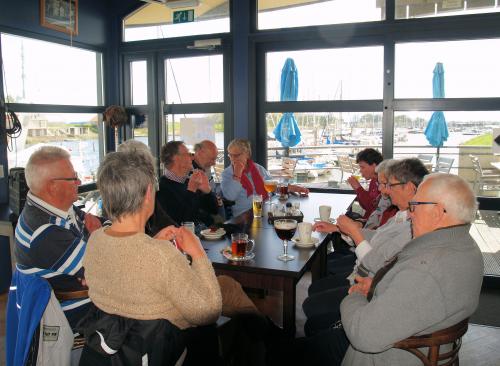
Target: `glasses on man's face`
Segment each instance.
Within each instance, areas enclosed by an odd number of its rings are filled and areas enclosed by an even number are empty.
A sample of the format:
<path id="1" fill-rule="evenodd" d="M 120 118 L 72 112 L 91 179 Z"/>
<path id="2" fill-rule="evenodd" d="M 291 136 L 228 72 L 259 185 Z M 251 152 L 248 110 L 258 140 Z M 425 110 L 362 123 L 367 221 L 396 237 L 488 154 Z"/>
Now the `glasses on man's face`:
<path id="1" fill-rule="evenodd" d="M 228 156 L 233 159 L 236 159 L 240 157 L 243 153 L 228 153 Z"/>
<path id="2" fill-rule="evenodd" d="M 387 183 L 386 186 L 387 189 L 392 189 L 392 187 L 401 185 L 405 185 L 407 183 L 400 182 L 396 182 L 398 183 Z"/>
<path id="3" fill-rule="evenodd" d="M 408 204 L 408 210 L 413 213 L 415 211 L 415 207 L 419 205 L 427 205 L 431 204 L 435 205 L 439 204 L 437 202 L 421 201 L 409 201 Z M 446 212 L 446 210 L 443 211 Z"/>
<path id="4" fill-rule="evenodd" d="M 72 177 L 60 177 L 52 178 L 52 180 L 57 181 L 66 181 L 79 182 L 80 180 L 76 174 Z"/>

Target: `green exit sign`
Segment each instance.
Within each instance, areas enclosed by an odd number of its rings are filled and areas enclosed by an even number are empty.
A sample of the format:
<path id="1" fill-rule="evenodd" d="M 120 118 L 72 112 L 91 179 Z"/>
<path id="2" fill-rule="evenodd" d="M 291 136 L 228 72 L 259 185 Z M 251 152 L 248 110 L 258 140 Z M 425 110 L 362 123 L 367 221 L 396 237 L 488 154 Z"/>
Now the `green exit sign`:
<path id="1" fill-rule="evenodd" d="M 192 22 L 194 21 L 194 9 L 190 9 L 188 10 L 174 11 L 173 14 L 173 22 L 174 24 Z"/>

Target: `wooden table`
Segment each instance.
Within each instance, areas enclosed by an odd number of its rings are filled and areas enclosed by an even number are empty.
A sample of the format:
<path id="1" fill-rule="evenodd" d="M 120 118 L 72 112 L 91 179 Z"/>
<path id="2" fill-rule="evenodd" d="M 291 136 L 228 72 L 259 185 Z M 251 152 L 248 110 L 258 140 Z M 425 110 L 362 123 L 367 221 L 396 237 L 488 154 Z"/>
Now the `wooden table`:
<path id="1" fill-rule="evenodd" d="M 264 208 L 263 217 L 254 219 L 251 210 L 230 221 L 241 228 L 241 232 L 246 232 L 255 242 L 255 258 L 247 262 L 232 262 L 223 257 L 220 251 L 231 244 L 227 237 L 216 241 L 202 240 L 204 246 L 217 274 L 230 276 L 240 282 L 242 286 L 259 289 L 266 289 L 282 291 L 283 295 L 283 328 L 289 335 L 294 336 L 295 330 L 296 285 L 307 270 L 311 270 L 313 281 L 326 273 L 327 235 L 318 233 L 313 234 L 320 239 L 320 243 L 316 248 L 308 249 L 301 249 L 296 247 L 290 242 L 288 252 L 295 256 L 294 260 L 286 262 L 278 260 L 277 256 L 283 252 L 283 243 L 277 236 L 272 225 L 267 222 L 267 214 L 268 204 Z M 347 194 L 310 193 L 310 197 L 300 198 L 292 196 L 289 201 L 299 201 L 305 222 L 313 222 L 314 218 L 319 216 L 319 206 L 324 204 L 332 206 L 332 218 L 344 213 L 356 195 Z"/>

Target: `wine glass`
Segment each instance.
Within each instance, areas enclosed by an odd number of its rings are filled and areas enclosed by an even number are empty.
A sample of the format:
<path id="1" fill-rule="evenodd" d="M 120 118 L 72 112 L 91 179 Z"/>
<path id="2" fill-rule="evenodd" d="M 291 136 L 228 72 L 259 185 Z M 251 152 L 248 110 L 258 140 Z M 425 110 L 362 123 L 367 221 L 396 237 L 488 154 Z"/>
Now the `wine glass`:
<path id="1" fill-rule="evenodd" d="M 284 253 L 278 256 L 278 260 L 287 261 L 294 260 L 295 257 L 287 253 L 288 244 L 288 240 L 290 240 L 294 235 L 296 231 L 297 227 L 297 221 L 292 219 L 283 219 L 279 220 L 274 220 L 274 228 L 278 237 L 283 241 Z"/>
<path id="2" fill-rule="evenodd" d="M 272 199 L 272 197 L 273 193 L 276 191 L 278 182 L 275 180 L 267 180 L 264 182 L 264 186 L 265 190 L 269 193 L 269 200 L 268 202 L 270 206 Z"/>

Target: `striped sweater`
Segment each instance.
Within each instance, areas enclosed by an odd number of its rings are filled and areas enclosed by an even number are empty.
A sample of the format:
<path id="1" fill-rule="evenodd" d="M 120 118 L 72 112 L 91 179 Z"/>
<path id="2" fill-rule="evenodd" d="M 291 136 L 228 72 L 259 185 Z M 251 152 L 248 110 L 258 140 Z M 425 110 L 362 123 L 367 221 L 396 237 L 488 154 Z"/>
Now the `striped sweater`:
<path id="1" fill-rule="evenodd" d="M 82 262 L 87 243 L 88 233 L 84 224 L 84 212 L 74 206 L 66 213 L 48 204 L 32 194 L 28 193 L 26 204 L 18 220 L 15 232 L 15 248 L 16 266 L 19 271 L 25 274 L 34 274 L 47 279 L 54 290 L 69 291 L 82 290 L 82 285 L 78 279 L 83 278 L 84 272 Z M 74 314 L 77 318 L 76 312 L 85 311 L 90 299 L 82 299 L 65 301 L 61 303 L 62 308 L 71 324 L 79 319 L 73 319 Z"/>

